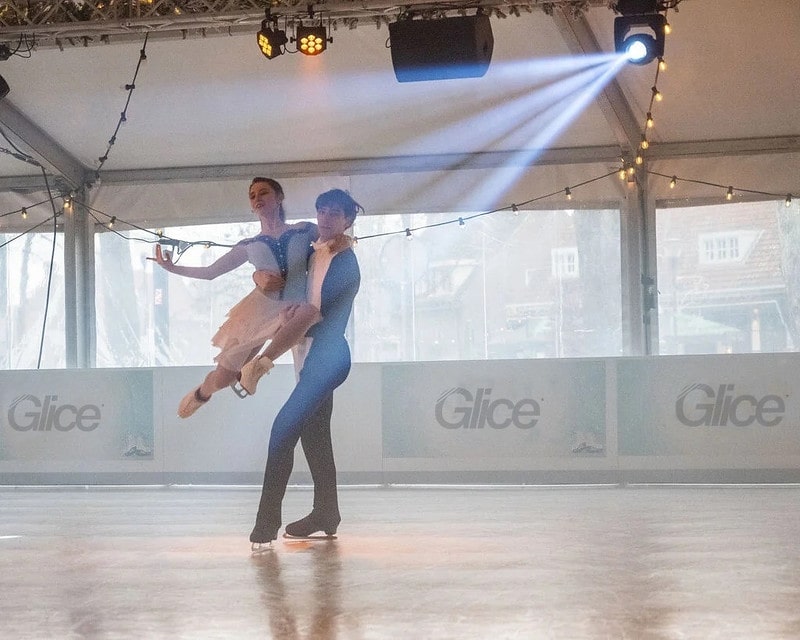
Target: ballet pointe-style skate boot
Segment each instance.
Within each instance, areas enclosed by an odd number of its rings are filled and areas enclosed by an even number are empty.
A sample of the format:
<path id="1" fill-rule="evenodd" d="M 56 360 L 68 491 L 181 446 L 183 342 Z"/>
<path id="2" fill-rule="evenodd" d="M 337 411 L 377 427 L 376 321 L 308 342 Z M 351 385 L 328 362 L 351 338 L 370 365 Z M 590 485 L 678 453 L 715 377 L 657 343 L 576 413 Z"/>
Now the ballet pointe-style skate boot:
<path id="1" fill-rule="evenodd" d="M 194 413 L 210 399 L 210 397 L 204 398 L 200 393 L 200 387 L 198 387 L 190 392 L 180 401 L 177 414 L 181 418 L 188 418 Z"/>
<path id="2" fill-rule="evenodd" d="M 286 525 L 284 536 L 286 538 L 319 539 L 336 539 L 336 533 L 341 517 L 327 518 L 316 514 L 312 511 L 309 515 L 299 520 Z"/>
<path id="3" fill-rule="evenodd" d="M 261 356 L 253 359 L 242 367 L 239 383 L 244 390 L 250 395 L 255 395 L 257 384 L 261 377 L 269 372 L 274 367 L 274 363 L 267 356 Z"/>

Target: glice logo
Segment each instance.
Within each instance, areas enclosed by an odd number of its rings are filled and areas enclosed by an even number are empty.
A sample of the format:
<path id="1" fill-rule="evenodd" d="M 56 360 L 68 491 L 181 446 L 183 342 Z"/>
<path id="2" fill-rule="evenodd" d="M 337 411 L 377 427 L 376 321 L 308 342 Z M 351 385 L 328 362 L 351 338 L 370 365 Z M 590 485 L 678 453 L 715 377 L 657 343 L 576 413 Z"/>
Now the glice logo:
<path id="1" fill-rule="evenodd" d="M 682 390 L 675 404 L 676 416 L 680 422 L 687 426 L 749 426 L 755 423 L 767 427 L 776 426 L 784 419 L 785 404 L 782 398 L 776 395 L 766 395 L 760 398 L 748 394 L 734 395 L 735 384 L 720 384 L 716 390 L 707 384 L 695 383 Z"/>
<path id="2" fill-rule="evenodd" d="M 34 395 L 26 394 L 14 399 L 8 411 L 8 422 L 14 430 L 22 432 L 29 431 L 48 431 L 55 430 L 65 432 L 76 428 L 87 433 L 99 427 L 101 415 L 99 406 L 89 404 L 79 407 L 69 404 L 57 404 L 58 396 L 54 395 L 45 395 L 43 402 Z"/>
<path id="3" fill-rule="evenodd" d="M 474 396 L 466 389 L 459 387 L 450 389 L 439 398 L 435 406 L 436 421 L 443 427 L 449 429 L 483 429 L 486 425 L 495 429 L 503 429 L 513 424 L 518 429 L 529 429 L 537 424 L 540 413 L 540 405 L 534 399 L 522 399 L 515 403 L 507 398 L 490 399 L 492 388 L 478 388 Z"/>

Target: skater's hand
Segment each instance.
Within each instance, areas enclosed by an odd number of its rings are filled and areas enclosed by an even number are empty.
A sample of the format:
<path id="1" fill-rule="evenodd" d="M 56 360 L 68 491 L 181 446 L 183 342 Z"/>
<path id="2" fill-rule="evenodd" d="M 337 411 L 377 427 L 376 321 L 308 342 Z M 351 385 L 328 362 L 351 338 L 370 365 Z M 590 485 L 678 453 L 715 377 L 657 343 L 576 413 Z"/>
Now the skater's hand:
<path id="1" fill-rule="evenodd" d="M 294 303 L 289 305 L 282 309 L 280 313 L 280 317 L 284 323 L 292 319 L 300 306 L 302 306 L 298 303 Z"/>
<path id="2" fill-rule="evenodd" d="M 285 284 L 284 278 L 277 272 L 266 270 L 256 270 L 253 275 L 253 280 L 256 286 L 264 293 L 275 292 L 282 290 Z"/>
<path id="3" fill-rule="evenodd" d="M 167 251 L 163 251 L 161 245 L 156 244 L 155 251 L 155 259 L 158 264 L 162 267 L 169 271 L 172 269 L 173 265 L 171 252 Z"/>

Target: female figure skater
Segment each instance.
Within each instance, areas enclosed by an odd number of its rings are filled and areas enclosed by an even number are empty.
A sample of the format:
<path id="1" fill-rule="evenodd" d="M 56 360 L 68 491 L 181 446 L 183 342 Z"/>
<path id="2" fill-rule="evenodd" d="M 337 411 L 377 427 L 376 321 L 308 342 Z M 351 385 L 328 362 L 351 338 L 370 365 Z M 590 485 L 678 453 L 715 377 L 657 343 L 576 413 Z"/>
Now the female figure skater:
<path id="1" fill-rule="evenodd" d="M 305 303 L 307 264 L 312 242 L 318 235 L 316 225 L 304 222 L 292 225 L 286 223 L 283 205 L 284 193 L 278 181 L 256 176 L 249 187 L 250 206 L 260 222 L 261 234 L 241 241 L 208 267 L 175 266 L 168 251 L 163 253 L 157 244 L 155 258 L 158 264 L 169 272 L 188 277 L 211 280 L 249 262 L 256 268 L 258 275 L 254 274 L 255 289 L 231 309 L 226 320 L 212 339 L 212 344 L 220 348 L 220 352 L 215 358 L 216 368 L 207 375 L 201 384 L 186 395 L 179 404 L 178 415 L 186 419 L 210 399 L 213 393 L 236 382 L 243 365 L 255 356 L 285 320 L 280 317 L 281 311 L 289 308 L 299 317 L 316 317 L 316 309 Z"/>
<path id="2" fill-rule="evenodd" d="M 286 526 L 286 534 L 290 537 L 306 537 L 320 530 L 332 537 L 340 522 L 336 483 L 336 472 L 331 443 L 330 426 L 333 392 L 347 377 L 351 364 L 349 348 L 344 334 L 352 309 L 353 301 L 360 284 L 360 273 L 350 238 L 345 235 L 362 207 L 345 191 L 335 189 L 319 195 L 316 202 L 319 239 L 314 245 L 315 250 L 309 261 L 308 299 L 320 312 L 322 318 L 307 331 L 311 341 L 296 386 L 274 420 L 271 432 L 261 497 L 254 528 L 249 538 L 255 552 L 274 540 L 281 525 L 282 502 L 293 465 L 294 449 L 300 438 L 308 462 L 314 484 L 314 503 L 310 515 Z M 262 364 L 263 355 L 243 370 L 241 379 L 254 389 L 261 369 L 269 369 L 269 363 Z M 265 350 L 266 357 L 271 359 L 273 343 L 279 340 L 281 329 Z M 289 319 L 286 331 L 296 331 L 292 324 L 302 325 L 300 320 Z"/>

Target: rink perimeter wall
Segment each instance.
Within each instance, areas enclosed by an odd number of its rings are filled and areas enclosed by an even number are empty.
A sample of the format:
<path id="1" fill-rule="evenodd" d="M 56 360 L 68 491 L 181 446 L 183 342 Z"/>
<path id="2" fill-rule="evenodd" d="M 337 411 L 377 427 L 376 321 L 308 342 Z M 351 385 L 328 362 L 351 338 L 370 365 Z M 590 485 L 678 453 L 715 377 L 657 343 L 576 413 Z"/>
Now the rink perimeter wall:
<path id="1" fill-rule="evenodd" d="M 800 482 L 800 354 L 636 358 L 357 364 L 335 397 L 333 434 L 340 484 L 522 484 L 681 482 Z M 23 371 L 0 371 L 0 484 L 260 484 L 272 420 L 294 384 L 292 366 L 279 364 L 260 384 L 257 396 L 241 399 L 226 389 L 186 421 L 175 415 L 178 400 L 206 374 L 206 367 Z M 311 481 L 299 448 L 292 482 L 302 484 Z"/>

